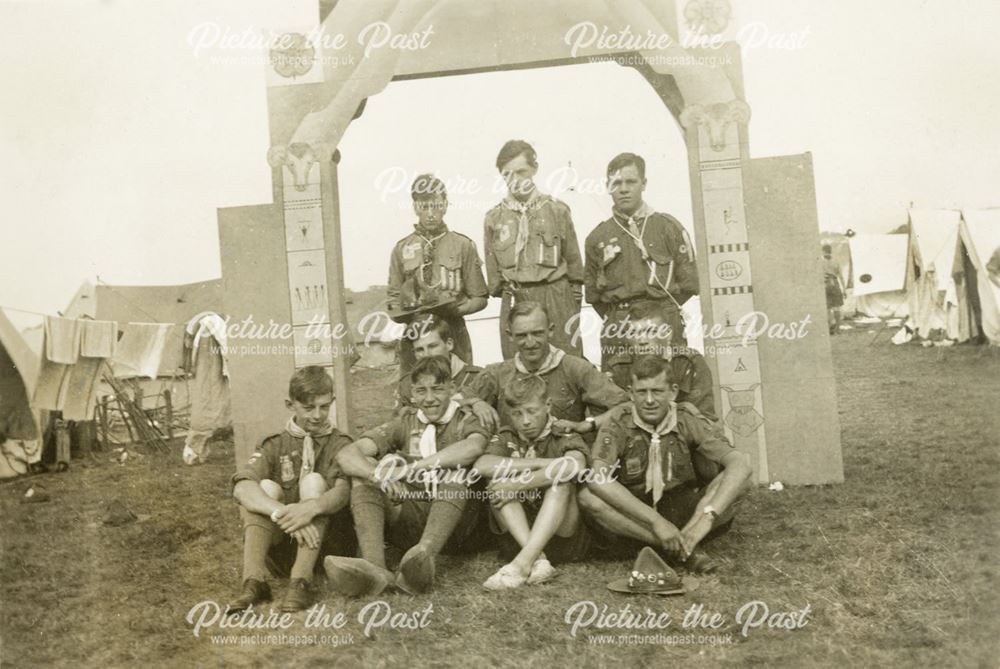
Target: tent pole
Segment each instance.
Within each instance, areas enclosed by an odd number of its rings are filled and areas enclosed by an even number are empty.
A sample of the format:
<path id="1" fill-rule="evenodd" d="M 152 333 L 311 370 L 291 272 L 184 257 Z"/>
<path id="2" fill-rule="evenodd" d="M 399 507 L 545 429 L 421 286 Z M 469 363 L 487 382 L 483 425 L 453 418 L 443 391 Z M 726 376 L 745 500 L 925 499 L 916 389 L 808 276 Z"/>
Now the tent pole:
<path id="1" fill-rule="evenodd" d="M 322 212 L 327 250 L 327 272 L 330 289 L 328 293 L 331 327 L 332 332 L 349 332 L 346 314 L 343 256 L 339 203 L 338 164 L 341 156 L 339 151 L 334 151 L 330 161 L 320 161 Z M 351 404 L 349 376 L 351 361 L 352 337 L 333 338 L 334 349 L 333 366 L 334 389 L 337 400 L 337 428 L 347 434 L 351 434 L 350 417 Z"/>

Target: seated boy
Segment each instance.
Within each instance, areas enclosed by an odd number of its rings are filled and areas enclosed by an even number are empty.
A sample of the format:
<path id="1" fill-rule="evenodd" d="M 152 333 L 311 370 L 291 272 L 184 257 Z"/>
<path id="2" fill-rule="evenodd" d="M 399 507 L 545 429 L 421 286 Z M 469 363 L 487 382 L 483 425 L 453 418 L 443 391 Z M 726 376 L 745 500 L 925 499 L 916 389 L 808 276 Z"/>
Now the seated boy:
<path id="1" fill-rule="evenodd" d="M 687 402 L 695 405 L 702 414 L 712 420 L 716 420 L 712 374 L 702 354 L 691 348 L 673 345 L 668 319 L 661 306 L 651 302 L 641 302 L 630 308 L 628 314 L 632 324 L 628 331 L 630 341 L 628 354 L 612 365 L 612 379 L 623 389 L 628 390 L 631 383 L 631 370 L 634 360 L 643 355 L 658 355 L 669 363 L 671 376 L 678 387 L 677 403 Z"/>
<path id="2" fill-rule="evenodd" d="M 588 537 L 576 504 L 576 478 L 586 467 L 588 448 L 579 434 L 559 435 L 552 431 L 554 421 L 545 381 L 537 376 L 513 380 L 504 393 L 502 400 L 514 427 L 503 427 L 491 440 L 486 452 L 476 463 L 474 470 L 492 479 L 489 488 L 494 516 L 501 529 L 501 559 L 510 561 L 483 583 L 490 590 L 512 589 L 522 585 L 543 583 L 556 575 L 549 558 L 558 563 L 584 559 L 588 543 Z"/>
<path id="3" fill-rule="evenodd" d="M 455 344 L 450 326 L 446 320 L 432 315 L 414 323 L 415 337 L 413 344 L 413 354 L 417 360 L 440 355 L 450 360 L 452 379 L 455 389 L 455 398 L 464 406 L 472 408 L 478 400 L 476 387 L 482 382 L 483 369 L 465 362 L 453 352 Z M 396 410 L 413 406 L 412 385 L 409 375 L 405 375 L 399 382 L 396 391 Z M 491 429 L 495 428 L 496 413 L 487 407 L 485 411 L 479 411 L 478 408 L 473 410 L 484 424 Z"/>
<path id="4" fill-rule="evenodd" d="M 244 526 L 243 582 L 241 594 L 229 606 L 230 611 L 243 610 L 272 597 L 267 580 L 269 569 L 280 577 L 290 573 L 289 586 L 280 608 L 290 612 L 302 610 L 312 605 L 312 578 L 319 554 L 336 552 L 350 555 L 353 539 L 348 508 L 350 482 L 342 476 L 336 461 L 336 454 L 352 441 L 330 424 L 329 413 L 334 400 L 332 380 L 322 367 L 310 366 L 298 370 L 291 377 L 286 405 L 292 412 L 283 432 L 267 438 L 233 477 L 233 496 L 239 504 Z"/>
<path id="5" fill-rule="evenodd" d="M 748 490 L 752 471 L 748 456 L 734 449 L 717 425 L 705 417 L 690 403 L 675 404 L 678 388 L 670 374 L 669 362 L 656 354 L 639 357 L 632 366 L 631 401 L 613 410 L 599 432 L 593 448 L 592 481 L 578 495 L 580 508 L 604 534 L 612 536 L 617 547 L 632 550 L 641 545 L 650 545 L 694 571 L 709 571 L 713 566 L 707 556 L 694 554 L 696 548 L 707 535 L 724 532 L 731 522 L 734 502 Z"/>
<path id="6" fill-rule="evenodd" d="M 432 357 L 417 361 L 410 374 L 414 407 L 407 408 L 395 419 L 363 434 L 359 440 L 343 449 L 337 459 L 345 474 L 352 477 L 351 507 L 362 559 L 331 557 L 323 562 L 333 588 L 348 596 L 376 595 L 392 583 L 409 594 L 431 591 L 435 575 L 434 557 L 446 547 L 459 549 L 472 534 L 479 510 L 468 489 L 470 467 L 483 453 L 490 434 L 473 415 L 452 398 L 455 392 L 448 358 Z M 406 551 L 395 575 L 387 570 L 384 541 L 387 535 L 391 545 Z"/>

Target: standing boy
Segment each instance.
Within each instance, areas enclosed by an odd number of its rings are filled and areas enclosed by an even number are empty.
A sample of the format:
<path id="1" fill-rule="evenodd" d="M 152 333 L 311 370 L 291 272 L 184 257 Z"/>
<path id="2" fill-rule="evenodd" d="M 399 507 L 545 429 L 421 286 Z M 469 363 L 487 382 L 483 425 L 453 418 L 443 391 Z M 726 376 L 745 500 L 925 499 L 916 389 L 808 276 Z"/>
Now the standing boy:
<path id="1" fill-rule="evenodd" d="M 537 156 L 533 147 L 523 140 L 510 140 L 501 148 L 495 163 L 508 189 L 508 195 L 485 215 L 484 234 L 484 252 L 489 293 L 494 296 L 502 296 L 500 319 L 500 334 L 503 358 L 510 359 L 516 351 L 505 330 L 506 316 L 513 304 L 527 300 L 538 302 L 545 306 L 554 325 L 553 345 L 583 358 L 582 341 L 567 331 L 567 324 L 578 316 L 582 297 L 583 265 L 578 242 L 569 207 L 561 201 L 539 191 L 533 180 L 538 170 Z"/>
<path id="2" fill-rule="evenodd" d="M 447 194 L 443 182 L 428 173 L 417 177 L 410 188 L 413 207 L 418 219 L 413 232 L 398 242 L 391 253 L 388 283 L 389 312 L 395 321 L 409 323 L 419 316 L 436 313 L 449 322 L 454 340 L 456 355 L 468 364 L 473 363 L 472 346 L 463 316 L 483 310 L 487 303 L 487 291 L 480 259 L 473 241 L 465 236 L 449 230 L 444 221 L 448 206 Z M 414 360 L 412 349 L 414 327 L 402 339 L 400 353 L 400 368 L 405 373 L 411 368 Z"/>

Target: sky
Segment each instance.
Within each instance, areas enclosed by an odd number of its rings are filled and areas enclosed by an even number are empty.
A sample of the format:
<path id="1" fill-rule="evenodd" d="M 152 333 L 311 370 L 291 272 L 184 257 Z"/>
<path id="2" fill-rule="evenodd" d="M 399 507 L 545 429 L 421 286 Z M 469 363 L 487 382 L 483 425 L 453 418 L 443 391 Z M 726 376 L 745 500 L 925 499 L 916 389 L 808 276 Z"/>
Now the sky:
<path id="1" fill-rule="evenodd" d="M 219 62 L 188 44 L 192 29 L 211 21 L 237 32 L 293 24 L 311 6 L 299 0 L 247 0 L 237 3 L 181 0 L 177 2 L 0 2 L 0 92 L 0 185 L 5 214 L 0 225 L 0 306 L 46 313 L 63 309 L 84 278 L 114 284 L 171 284 L 215 278 L 221 275 L 216 208 L 270 202 L 265 73 L 258 62 Z M 937 0 L 824 1 L 734 0 L 736 21 L 744 28 L 743 63 L 752 157 L 812 152 L 821 229 L 884 233 L 905 222 L 906 206 L 972 208 L 1000 205 L 1000 86 L 993 29 L 1000 17 L 1000 4 L 987 1 Z M 388 250 L 413 224 L 406 193 L 379 188 L 380 181 L 432 170 L 447 181 L 476 179 L 479 193 L 454 193 L 448 224 L 481 244 L 482 214 L 496 202 L 494 158 L 504 140 L 521 137 L 535 144 L 540 160 L 539 185 L 570 203 L 581 240 L 608 212 L 609 198 L 597 190 L 607 159 L 625 149 L 643 154 L 649 163 L 647 201 L 691 226 L 691 203 L 685 149 L 677 124 L 638 73 L 609 63 L 392 83 L 370 102 L 340 142 L 346 282 L 354 290 L 385 282 Z M 566 191 L 566 173 L 581 179 L 577 191 Z M 38 317 L 9 311 L 22 327 Z"/>

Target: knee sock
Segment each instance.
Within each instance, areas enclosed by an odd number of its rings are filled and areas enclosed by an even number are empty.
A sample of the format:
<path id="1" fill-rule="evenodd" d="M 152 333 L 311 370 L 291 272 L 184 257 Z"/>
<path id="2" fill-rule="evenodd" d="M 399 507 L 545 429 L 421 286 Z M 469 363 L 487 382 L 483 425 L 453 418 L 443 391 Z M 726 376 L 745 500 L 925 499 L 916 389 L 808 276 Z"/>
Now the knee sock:
<path id="1" fill-rule="evenodd" d="M 350 504 L 361 556 L 376 566 L 385 568 L 385 549 L 384 545 L 385 517 L 385 497 L 383 493 L 371 486 L 364 485 L 352 487 Z"/>
<path id="2" fill-rule="evenodd" d="M 433 555 L 440 553 L 462 518 L 465 504 L 457 504 L 450 500 L 443 500 L 439 499 L 432 503 L 425 528 L 420 542 Z"/>
<path id="3" fill-rule="evenodd" d="M 266 564 L 266 557 L 272 541 L 272 530 L 261 526 L 252 524 L 245 527 L 244 532 L 243 580 L 251 578 L 263 581 L 267 580 L 269 573 Z"/>
<path id="4" fill-rule="evenodd" d="M 312 521 L 319 531 L 320 539 L 320 546 L 314 549 L 302 544 L 297 547 L 296 557 L 290 572 L 290 579 L 299 578 L 307 580 L 312 580 L 315 566 L 322 546 L 324 535 L 327 529 L 327 520 L 318 516 Z"/>

